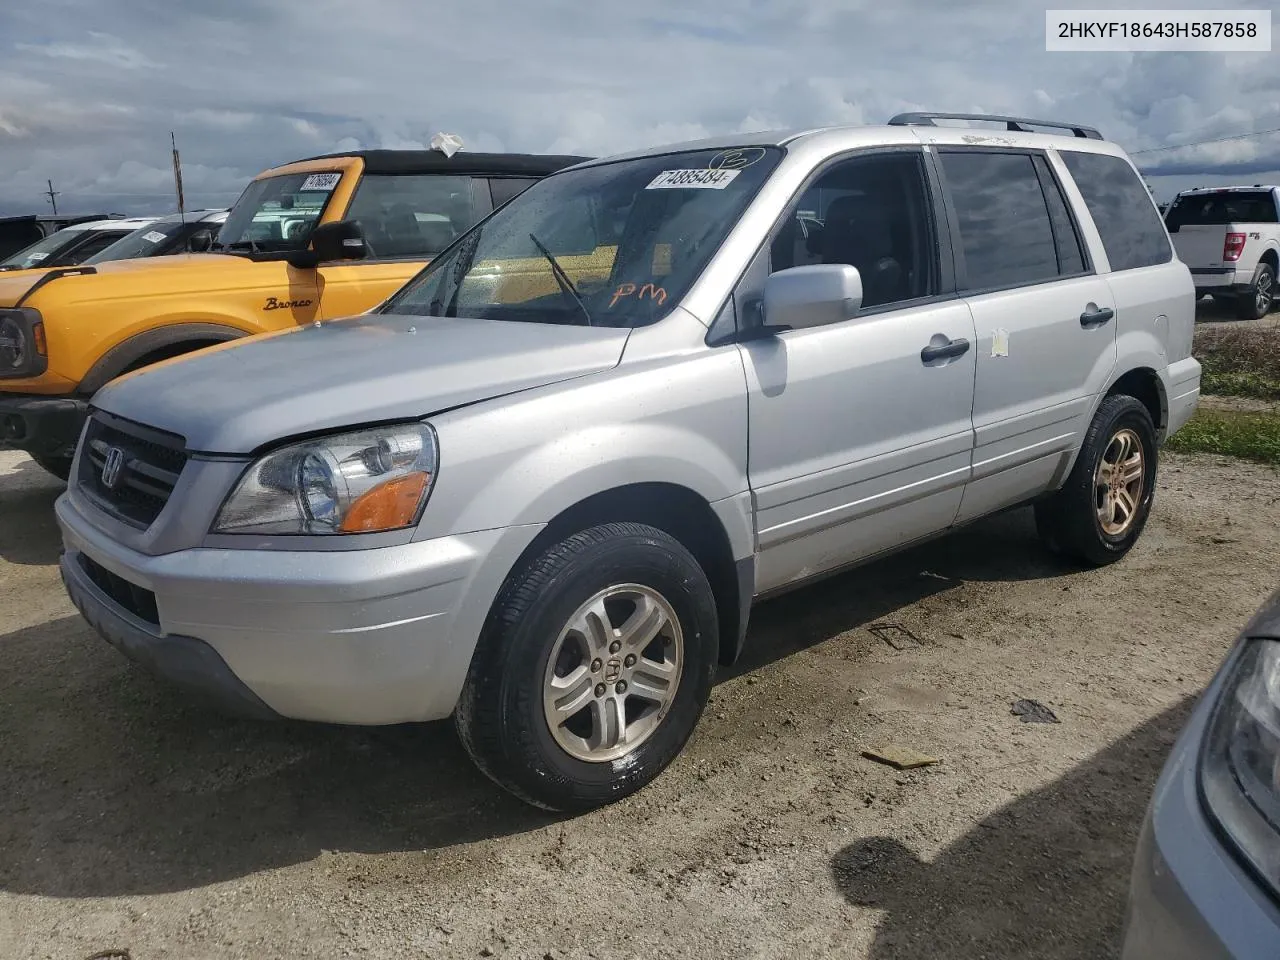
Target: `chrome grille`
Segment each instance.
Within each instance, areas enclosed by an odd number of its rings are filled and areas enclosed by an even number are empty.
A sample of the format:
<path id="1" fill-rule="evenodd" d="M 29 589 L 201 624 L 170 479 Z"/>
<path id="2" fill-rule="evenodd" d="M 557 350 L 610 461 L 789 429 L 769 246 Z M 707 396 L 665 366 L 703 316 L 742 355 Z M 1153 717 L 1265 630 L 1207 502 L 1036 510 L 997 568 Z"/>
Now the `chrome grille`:
<path id="1" fill-rule="evenodd" d="M 134 526 L 145 529 L 153 522 L 168 501 L 187 461 L 184 438 L 136 424 L 95 411 L 89 420 L 83 443 L 78 481 L 81 490 L 108 513 Z"/>

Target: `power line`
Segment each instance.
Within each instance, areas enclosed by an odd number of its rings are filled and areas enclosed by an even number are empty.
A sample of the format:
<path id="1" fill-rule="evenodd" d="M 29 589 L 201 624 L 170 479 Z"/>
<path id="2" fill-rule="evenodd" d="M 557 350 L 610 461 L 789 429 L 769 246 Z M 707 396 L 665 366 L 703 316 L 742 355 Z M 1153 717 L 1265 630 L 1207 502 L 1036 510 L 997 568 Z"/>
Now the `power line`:
<path id="1" fill-rule="evenodd" d="M 1157 147 L 1129 152 L 1130 156 L 1175 150 L 1224 142 L 1246 139 L 1280 133 L 1280 127 L 1266 130 L 1258 131 L 1237 135 L 1192 142 L 1183 144 Z"/>

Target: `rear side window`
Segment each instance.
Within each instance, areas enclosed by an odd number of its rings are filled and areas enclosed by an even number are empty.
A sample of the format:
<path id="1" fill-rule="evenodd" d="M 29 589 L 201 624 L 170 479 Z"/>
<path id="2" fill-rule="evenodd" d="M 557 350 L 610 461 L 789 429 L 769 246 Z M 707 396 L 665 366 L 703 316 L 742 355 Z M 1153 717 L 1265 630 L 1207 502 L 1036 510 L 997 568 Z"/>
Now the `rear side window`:
<path id="1" fill-rule="evenodd" d="M 1272 191 L 1263 191 L 1225 191 L 1218 193 L 1181 195 L 1174 202 L 1167 215 L 1166 221 L 1171 232 L 1182 226 L 1201 225 L 1215 226 L 1236 223 L 1280 223 Z"/>
<path id="2" fill-rule="evenodd" d="M 978 151 L 942 151 L 939 156 L 957 215 L 968 290 L 993 289 L 1047 281 L 1061 276 L 1053 223 L 1032 155 Z"/>
<path id="3" fill-rule="evenodd" d="M 1165 263 L 1172 259 L 1172 247 L 1151 195 L 1130 164 L 1121 157 L 1063 150 L 1060 155 L 1084 198 L 1090 214 L 1099 232 L 1113 272 Z"/>

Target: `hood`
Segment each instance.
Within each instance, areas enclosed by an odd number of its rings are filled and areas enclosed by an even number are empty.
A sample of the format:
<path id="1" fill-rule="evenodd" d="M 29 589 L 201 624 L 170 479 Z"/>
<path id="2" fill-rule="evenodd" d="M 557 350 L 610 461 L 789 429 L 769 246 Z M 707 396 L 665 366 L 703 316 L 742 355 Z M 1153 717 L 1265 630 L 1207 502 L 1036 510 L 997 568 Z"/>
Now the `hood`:
<path id="1" fill-rule="evenodd" d="M 146 295 L 167 295 L 178 293 L 242 288 L 249 279 L 259 275 L 256 263 L 247 258 L 225 254 L 182 254 L 107 262 L 83 267 L 93 272 L 56 278 L 38 291 L 28 305 L 40 309 L 40 302 L 51 296 L 68 304 L 114 296 L 126 290 L 137 296 L 137 280 L 146 279 Z M 81 269 L 74 267 L 42 268 L 0 273 L 0 307 L 10 307 L 16 304 L 41 277 L 55 269 Z"/>
<path id="2" fill-rule="evenodd" d="M 128 419 L 183 436 L 190 451 L 246 455 L 285 438 L 378 422 L 420 418 L 453 407 L 609 369 L 618 363 L 630 330 L 454 318 L 365 315 L 232 342 L 139 370 L 107 385 L 94 397 L 93 406 Z"/>

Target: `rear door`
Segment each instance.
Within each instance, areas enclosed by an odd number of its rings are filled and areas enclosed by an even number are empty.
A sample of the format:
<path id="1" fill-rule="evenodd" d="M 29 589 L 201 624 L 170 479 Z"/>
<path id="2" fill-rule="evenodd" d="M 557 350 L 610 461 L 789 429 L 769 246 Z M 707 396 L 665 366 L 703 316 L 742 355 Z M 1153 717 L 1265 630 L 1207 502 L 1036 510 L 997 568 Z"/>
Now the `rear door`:
<path id="1" fill-rule="evenodd" d="M 344 219 L 359 221 L 365 236 L 368 253 L 364 260 L 322 264 L 318 269 L 322 316 L 332 318 L 362 313 L 384 300 L 491 209 L 488 184 L 481 178 L 451 174 L 366 174 L 360 181 Z"/>
<path id="2" fill-rule="evenodd" d="M 1115 307 L 1107 282 L 1096 273 L 1080 228 L 1065 198 L 1063 188 L 1042 150 L 945 147 L 938 150 L 956 230 L 958 284 L 973 314 L 976 331 L 976 379 L 973 408 L 975 439 L 972 476 L 957 518 L 965 521 L 1024 500 L 1047 488 L 1069 460 L 1091 418 L 1094 398 L 1107 384 L 1116 359 Z"/>

